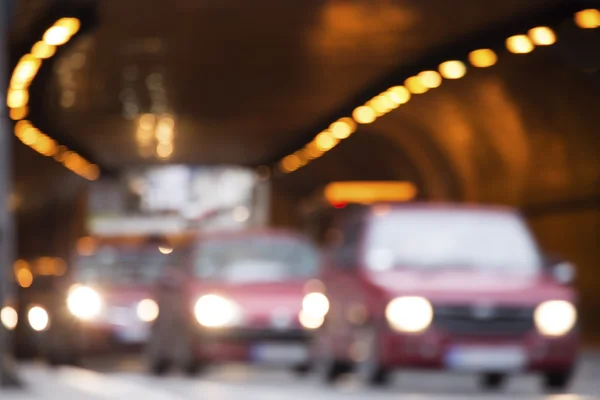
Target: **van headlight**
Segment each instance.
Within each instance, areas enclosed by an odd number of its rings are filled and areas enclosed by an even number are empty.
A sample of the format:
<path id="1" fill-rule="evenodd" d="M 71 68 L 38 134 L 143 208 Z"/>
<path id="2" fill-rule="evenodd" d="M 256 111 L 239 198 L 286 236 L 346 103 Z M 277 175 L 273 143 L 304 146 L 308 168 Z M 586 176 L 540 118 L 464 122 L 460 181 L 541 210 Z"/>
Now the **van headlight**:
<path id="1" fill-rule="evenodd" d="M 70 289 L 67 299 L 67 305 L 70 312 L 75 316 L 83 320 L 90 320 L 96 317 L 100 314 L 102 307 L 102 300 L 99 294 L 94 290 L 88 287 L 76 285 Z"/>
<path id="2" fill-rule="evenodd" d="M 197 301 L 194 308 L 194 313 L 197 320 L 200 325 L 211 328 L 218 328 L 234 326 L 240 322 L 242 313 L 240 308 L 235 302 L 220 296 L 212 294 L 201 296 Z"/>
<path id="3" fill-rule="evenodd" d="M 386 308 L 385 313 L 386 318 L 391 327 L 398 332 L 413 333 L 417 333 L 423 331 L 429 327 L 433 319 L 433 308 L 430 302 L 426 299 L 422 297 L 398 297 L 389 302 Z"/>
<path id="4" fill-rule="evenodd" d="M 540 304 L 536 309 L 534 313 L 534 318 L 535 324 L 539 332 L 546 336 L 554 336 L 552 337 L 563 336 L 573 329 L 577 321 L 577 312 L 575 306 L 571 303 L 567 301 L 557 300 L 552 300 Z"/>

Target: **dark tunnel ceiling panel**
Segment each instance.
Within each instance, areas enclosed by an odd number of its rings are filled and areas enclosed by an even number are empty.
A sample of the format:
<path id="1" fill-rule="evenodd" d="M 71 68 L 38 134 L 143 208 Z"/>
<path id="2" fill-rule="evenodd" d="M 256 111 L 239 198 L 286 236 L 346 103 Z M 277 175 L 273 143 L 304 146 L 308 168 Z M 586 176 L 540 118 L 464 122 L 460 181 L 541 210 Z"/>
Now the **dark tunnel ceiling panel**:
<path id="1" fill-rule="evenodd" d="M 132 85 L 144 111 L 149 109 L 148 93 L 142 81 L 144 76 L 159 71 L 164 73 L 166 98 L 177 119 L 174 162 L 195 163 L 216 163 L 221 162 L 256 164 L 272 157 L 286 147 L 292 133 L 305 129 L 334 111 L 345 101 L 394 66 L 414 61 L 432 47 L 498 22 L 508 20 L 517 13 L 557 3 L 550 0 L 456 1 L 342 0 L 284 2 L 279 0 L 245 1 L 227 1 L 149 0 L 142 3 L 126 1 L 100 1 L 100 26 L 96 33 L 79 41 L 55 66 L 63 73 L 55 75 L 45 102 L 49 123 L 64 135 L 76 137 L 81 146 L 107 167 L 117 167 L 146 161 L 138 155 L 134 140 L 135 124 L 123 118 L 120 97 L 125 87 L 123 73 L 128 66 L 136 66 L 139 79 Z M 74 104 L 69 108 L 61 108 L 60 99 L 63 90 L 74 90 Z"/>

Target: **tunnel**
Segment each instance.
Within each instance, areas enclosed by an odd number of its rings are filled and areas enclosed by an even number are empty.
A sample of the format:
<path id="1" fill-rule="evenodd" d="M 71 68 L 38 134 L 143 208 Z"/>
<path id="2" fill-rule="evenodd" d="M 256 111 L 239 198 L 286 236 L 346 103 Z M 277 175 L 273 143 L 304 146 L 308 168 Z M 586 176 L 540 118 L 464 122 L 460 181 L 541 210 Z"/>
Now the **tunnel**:
<path id="1" fill-rule="evenodd" d="M 86 200 L 91 189 L 104 182 L 118 180 L 131 169 L 165 165 L 215 166 L 234 165 L 252 169 L 270 184 L 269 225 L 306 229 L 307 221 L 302 206 L 331 181 L 400 181 L 414 183 L 420 201 L 512 206 L 523 213 L 543 248 L 575 264 L 585 344 L 600 343 L 600 274 L 597 270 L 600 258 L 600 118 L 600 32 L 593 17 L 586 18 L 581 10 L 599 8 L 594 1 L 536 0 L 477 1 L 347 0 L 288 2 L 268 0 L 246 1 L 147 0 L 143 2 L 87 0 L 7 1 L 10 8 L 5 83 L 10 89 L 11 75 L 49 28 L 62 19 L 77 19 L 76 29 L 41 60 L 28 85 L 28 100 L 9 102 L 7 132 L 10 138 L 12 182 L 8 204 L 15 220 L 15 259 L 67 258 L 77 240 L 86 234 Z M 171 114 L 175 125 L 169 145 L 151 144 L 141 134 L 144 115 Z M 25 134 L 29 128 L 38 133 L 38 146 Z M 39 136 L 51 140 L 50 148 L 41 147 Z M 12 271 L 12 262 L 2 268 Z"/>

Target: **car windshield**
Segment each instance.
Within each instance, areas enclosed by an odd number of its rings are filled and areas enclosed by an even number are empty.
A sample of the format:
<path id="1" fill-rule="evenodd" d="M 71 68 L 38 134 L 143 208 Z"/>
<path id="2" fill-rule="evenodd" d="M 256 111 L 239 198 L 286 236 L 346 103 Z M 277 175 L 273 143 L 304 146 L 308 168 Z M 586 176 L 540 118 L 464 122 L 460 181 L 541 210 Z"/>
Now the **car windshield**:
<path id="1" fill-rule="evenodd" d="M 153 246 L 149 248 L 122 247 L 112 246 L 104 246 L 98 250 L 95 254 L 87 256 L 79 256 L 75 262 L 75 273 L 77 281 L 83 283 L 105 283 L 128 284 L 149 284 L 155 282 L 160 275 L 163 268 L 173 254 L 165 255 L 161 253 Z"/>
<path id="2" fill-rule="evenodd" d="M 233 283 L 271 282 L 287 281 L 307 278 L 315 275 L 318 265 L 318 256 L 315 248 L 307 242 L 293 238 L 269 237 L 263 236 L 261 237 L 254 237 L 223 239 L 214 239 L 205 241 L 200 245 L 195 264 L 195 271 L 197 276 L 202 278 Z"/>
<path id="3" fill-rule="evenodd" d="M 458 268 L 477 269 L 484 271 L 532 274 L 537 273 L 541 265 L 541 258 L 536 244 L 524 222 L 516 214 L 496 212 L 426 211 L 406 210 L 393 212 L 375 218 L 366 239 L 366 263 L 371 269 L 380 270 L 395 268 L 416 268 L 424 270 L 433 270 Z"/>

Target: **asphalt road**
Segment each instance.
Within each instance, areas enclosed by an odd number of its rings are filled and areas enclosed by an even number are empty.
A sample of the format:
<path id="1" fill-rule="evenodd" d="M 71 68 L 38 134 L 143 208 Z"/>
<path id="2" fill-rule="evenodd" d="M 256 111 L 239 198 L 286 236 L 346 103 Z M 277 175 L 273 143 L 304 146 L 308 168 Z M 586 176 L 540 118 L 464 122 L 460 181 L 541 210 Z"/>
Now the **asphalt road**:
<path id="1" fill-rule="evenodd" d="M 21 366 L 21 372 L 28 388 L 23 392 L 0 391 L 0 399 L 5 400 L 139 400 L 275 400 L 279 399 L 302 400 L 330 400 L 347 399 L 400 400 L 525 399 L 569 400 L 600 399 L 600 353 L 584 355 L 570 395 L 548 395 L 540 392 L 538 379 L 532 376 L 514 377 L 503 391 L 498 393 L 484 393 L 478 390 L 476 376 L 417 372 L 398 372 L 391 387 L 375 390 L 362 387 L 349 375 L 333 388 L 318 382 L 314 377 L 300 378 L 287 371 L 252 368 L 241 366 L 228 366 L 215 368 L 196 378 L 189 378 L 175 374 L 160 378 L 154 377 L 146 374 L 140 361 L 134 358 L 95 360 L 87 364 L 85 368 L 61 368 L 52 370 L 40 364 L 25 364 Z"/>

